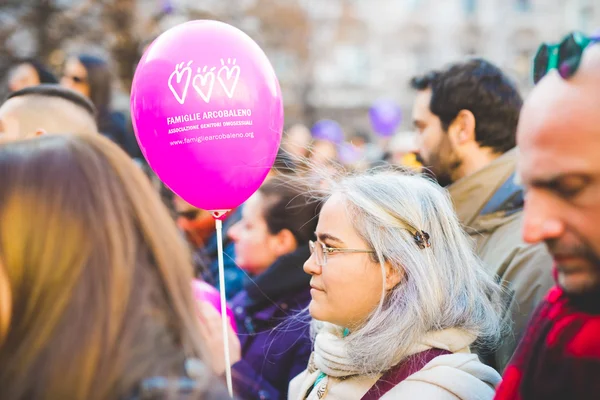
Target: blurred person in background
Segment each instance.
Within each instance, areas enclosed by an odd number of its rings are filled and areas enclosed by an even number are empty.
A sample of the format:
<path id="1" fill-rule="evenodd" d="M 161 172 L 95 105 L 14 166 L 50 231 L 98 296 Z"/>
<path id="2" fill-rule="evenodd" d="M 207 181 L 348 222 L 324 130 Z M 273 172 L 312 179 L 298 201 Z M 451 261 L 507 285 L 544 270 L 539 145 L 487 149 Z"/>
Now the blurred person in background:
<path id="1" fill-rule="evenodd" d="M 473 59 L 451 65 L 445 69 L 413 78 L 411 83 L 417 94 L 413 110 L 413 120 L 418 132 L 419 151 L 426 168 L 430 169 L 440 184 L 447 187 L 462 225 L 476 242 L 476 251 L 490 275 L 498 277 L 508 290 L 507 300 L 508 306 L 507 320 L 513 321 L 513 329 L 496 353 L 488 354 L 483 348 L 481 354 L 489 365 L 501 372 L 509 361 L 533 311 L 553 284 L 546 270 L 553 261 L 542 244 L 525 244 L 519 234 L 523 220 L 524 193 L 522 187 L 515 183 L 516 159 L 516 130 L 522 99 L 514 83 L 497 67 L 482 59 Z"/>
<path id="2" fill-rule="evenodd" d="M 383 159 L 384 154 L 381 145 L 378 143 L 382 140 L 376 136 L 375 140 L 368 134 L 362 131 L 358 131 L 353 135 L 352 135 L 349 141 L 351 144 L 359 149 L 362 157 L 368 165 L 379 162 Z"/>
<path id="3" fill-rule="evenodd" d="M 288 153 L 294 161 L 304 159 L 308 157 L 312 138 L 310 131 L 305 125 L 299 124 L 291 125 L 290 129 L 284 130 L 284 133 L 281 145 L 284 152 Z"/>
<path id="4" fill-rule="evenodd" d="M 315 139 L 312 144 L 310 154 L 310 160 L 312 164 L 320 166 L 325 166 L 333 162 L 336 162 L 338 158 L 338 152 L 336 143 L 328 140 Z"/>
<path id="5" fill-rule="evenodd" d="M 94 105 L 86 98 L 74 91 L 55 84 L 44 84 L 25 88 L 10 94 L 7 99 L 0 107 L 0 136 L 15 139 L 35 136 L 46 133 L 57 134 L 74 133 L 94 135 L 98 133 L 95 117 L 96 111 Z"/>
<path id="6" fill-rule="evenodd" d="M 197 273 L 201 274 L 202 279 L 220 289 L 220 279 L 218 269 L 218 244 L 214 217 L 208 211 L 199 209 L 174 194 L 172 200 L 178 226 L 184 233 L 192 249 L 195 261 Z M 240 292 L 248 279 L 247 275 L 236 266 L 234 244 L 227 235 L 232 226 L 240 220 L 242 210 L 238 207 L 228 213 L 223 221 L 223 255 L 226 297 L 230 299 Z"/>
<path id="7" fill-rule="evenodd" d="M 310 300 L 309 276 L 303 270 L 303 264 L 310 257 L 309 242 L 313 238 L 316 225 L 319 203 L 313 201 L 303 184 L 292 184 L 284 177 L 276 177 L 265 183 L 243 206 L 242 219 L 229 230 L 229 235 L 235 244 L 236 263 L 253 277 L 231 303 L 238 326 L 242 352 L 242 360 L 233 365 L 236 393 L 243 399 L 286 399 L 290 380 L 306 368 L 311 350 L 309 331 L 309 321 L 296 317 L 299 311 L 306 308 Z"/>
<path id="8" fill-rule="evenodd" d="M 412 132 L 402 132 L 393 136 L 390 141 L 387 148 L 387 161 L 393 165 L 395 165 L 409 168 L 417 172 L 421 172 L 422 166 L 418 153 L 419 152 L 416 133 Z"/>
<path id="9" fill-rule="evenodd" d="M 168 393 L 177 394 L 176 399 L 223 399 L 226 395 L 203 360 L 213 364 L 206 354 L 213 342 L 203 342 L 198 319 L 204 316 L 195 306 L 191 292 L 192 271 L 183 242 L 179 240 L 176 227 L 143 174 L 116 145 L 99 135 L 74 135 L 44 135 L 37 138 L 10 142 L 0 146 L 0 258 L 12 296 L 11 318 L 0 353 L 0 384 L 3 400 L 50 399 L 163 399 Z"/>
<path id="10" fill-rule="evenodd" d="M 519 147 L 519 175 L 527 193 L 522 234 L 527 243 L 543 242 L 554 258 L 554 268 L 548 263 L 545 273 L 549 276 L 554 273 L 558 284 L 548 294 L 531 319 L 527 331 L 504 375 L 503 382 L 497 392 L 497 400 L 558 399 L 580 400 L 597 398 L 600 391 L 600 264 L 600 33 L 594 38 L 576 33 L 569 35 L 562 41 L 556 57 L 547 57 L 548 45 L 541 45 L 534 65 L 535 79 L 539 81 L 526 101 L 519 122 L 517 140 Z"/>
<path id="11" fill-rule="evenodd" d="M 68 58 L 65 64 L 63 75 L 60 81 L 62 85 L 78 92 L 92 101 L 97 111 L 96 118 L 99 132 L 108 137 L 116 143 L 132 157 L 141 158 L 141 153 L 131 129 L 123 114 L 111 109 L 113 78 L 109 65 L 104 59 L 90 55 L 82 54 L 77 56 Z"/>
<path id="12" fill-rule="evenodd" d="M 272 178 L 276 177 L 287 176 L 292 176 L 297 174 L 302 169 L 306 162 L 306 159 L 300 159 L 298 158 L 294 159 L 294 156 L 286 151 L 281 147 L 276 156 L 274 163 L 265 180 L 265 182 Z"/>
<path id="13" fill-rule="evenodd" d="M 502 331 L 500 287 L 481 267 L 468 238 L 461 228 L 447 194 L 439 186 L 419 176 L 410 176 L 391 171 L 377 171 L 347 176 L 329 181 L 316 229 L 317 242 L 310 242 L 312 255 L 304 265 L 304 270 L 311 275 L 311 301 L 308 309 L 314 320 L 314 350 L 307 369 L 291 382 L 289 399 L 329 399 L 334 400 L 361 399 L 492 399 L 500 377 L 494 369 L 481 363 L 476 355 L 469 352 L 474 343 L 496 343 Z"/>
<path id="14" fill-rule="evenodd" d="M 10 92 L 14 92 L 24 88 L 41 84 L 51 84 L 58 83 L 57 79 L 47 67 L 35 59 L 25 59 L 19 61 L 9 70 L 8 77 L 8 86 Z"/>

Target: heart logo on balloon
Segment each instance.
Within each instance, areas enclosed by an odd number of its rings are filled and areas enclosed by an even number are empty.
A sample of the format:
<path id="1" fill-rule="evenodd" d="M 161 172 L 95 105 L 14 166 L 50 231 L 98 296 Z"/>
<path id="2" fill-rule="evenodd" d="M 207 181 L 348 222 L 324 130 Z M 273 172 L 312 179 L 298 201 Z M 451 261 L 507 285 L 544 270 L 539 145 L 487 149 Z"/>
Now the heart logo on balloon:
<path id="1" fill-rule="evenodd" d="M 199 94 L 206 103 L 209 103 L 212 93 L 214 85 L 215 80 L 214 67 L 207 72 L 207 65 L 202 69 L 198 68 L 197 73 L 192 81 L 192 85 L 197 93 Z"/>
<path id="2" fill-rule="evenodd" d="M 189 61 L 186 66 L 185 62 L 176 65 L 174 70 L 169 77 L 168 84 L 169 87 L 176 99 L 180 104 L 184 104 L 187 94 L 192 74 L 192 70 L 190 66 L 193 61 Z"/>
<path id="3" fill-rule="evenodd" d="M 239 78 L 241 70 L 239 66 L 236 63 L 236 59 L 227 58 L 227 65 L 223 59 L 221 59 L 222 66 L 219 70 L 217 75 L 220 83 L 228 97 L 231 98 L 233 97 Z M 225 80 L 223 77 L 224 74 Z"/>

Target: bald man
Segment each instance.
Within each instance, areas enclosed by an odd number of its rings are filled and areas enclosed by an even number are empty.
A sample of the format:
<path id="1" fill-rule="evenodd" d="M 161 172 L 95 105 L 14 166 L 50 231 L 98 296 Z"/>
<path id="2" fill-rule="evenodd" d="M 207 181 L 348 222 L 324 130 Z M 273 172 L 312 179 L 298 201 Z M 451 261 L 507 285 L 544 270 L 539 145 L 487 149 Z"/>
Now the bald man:
<path id="1" fill-rule="evenodd" d="M 577 70 L 577 55 L 561 62 L 561 75 L 556 69 L 550 70 L 534 89 L 523 108 L 519 123 L 517 137 L 520 155 L 519 174 L 527 193 L 524 213 L 523 238 L 528 243 L 544 242 L 554 259 L 557 286 L 551 290 L 530 320 L 527 332 L 504 375 L 504 380 L 498 390 L 496 399 L 600 399 L 600 37 L 586 46 Z M 548 273 L 553 269 L 549 264 Z"/>
<path id="2" fill-rule="evenodd" d="M 97 133 L 97 125 L 95 119 L 95 109 L 93 105 L 88 99 L 69 89 L 53 84 L 48 84 L 29 87 L 12 93 L 0 108 L 0 135 L 7 139 L 14 139 L 34 136 L 45 133 L 63 133 L 92 134 Z"/>

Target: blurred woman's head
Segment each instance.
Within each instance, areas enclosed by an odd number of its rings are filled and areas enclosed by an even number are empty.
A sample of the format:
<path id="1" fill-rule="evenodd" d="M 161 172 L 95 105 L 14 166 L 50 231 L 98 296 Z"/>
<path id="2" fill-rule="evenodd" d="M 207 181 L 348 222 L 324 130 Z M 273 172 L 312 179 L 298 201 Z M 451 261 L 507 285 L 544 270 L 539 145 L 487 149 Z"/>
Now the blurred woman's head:
<path id="1" fill-rule="evenodd" d="M 100 117 L 109 110 L 112 93 L 112 78 L 110 69 L 108 63 L 99 57 L 83 54 L 78 56 L 67 59 L 65 66 L 61 84 L 72 89 L 89 98 L 97 109 Z"/>
<path id="2" fill-rule="evenodd" d="M 312 138 L 310 131 L 307 127 L 301 124 L 297 124 L 290 127 L 288 130 L 284 131 L 284 137 L 282 143 L 282 147 L 286 153 L 290 155 L 293 160 L 306 158 L 309 154 L 309 151 Z"/>
<path id="3" fill-rule="evenodd" d="M 0 264 L 6 272 L 12 296 L 12 316 L 4 344 L 0 348 L 0 385 L 3 399 L 44 398 L 92 399 L 119 398 L 131 392 L 142 379 L 151 376 L 180 376 L 187 356 L 200 356 L 201 348 L 198 337 L 196 316 L 190 288 L 192 272 L 186 249 L 171 219 L 145 176 L 117 146 L 99 135 L 45 135 L 38 138 L 5 144 L 0 147 L 0 221 Z"/>
<path id="4" fill-rule="evenodd" d="M 313 237 L 317 221 L 318 209 L 318 202 L 312 201 L 305 186 L 299 184 L 293 185 L 284 177 L 274 177 L 265 183 L 244 205 L 242 211 L 242 219 L 229 229 L 229 235 L 235 244 L 236 263 L 242 268 L 252 274 L 261 274 L 280 257 L 294 251 L 300 246 L 306 245 Z"/>
<path id="5" fill-rule="evenodd" d="M 365 373 L 384 372 L 404 357 L 409 347 L 420 341 L 427 332 L 456 327 L 484 340 L 495 341 L 499 333 L 500 289 L 486 273 L 472 250 L 472 245 L 460 226 L 447 194 L 435 184 L 419 176 L 380 171 L 361 175 L 349 176 L 325 185 L 328 191 L 316 231 L 318 240 L 311 257 L 305 264 L 305 271 L 312 275 L 310 313 L 317 320 L 349 328 L 351 333 L 347 338 L 350 355 Z"/>
<path id="6" fill-rule="evenodd" d="M 9 72 L 8 77 L 8 81 L 9 91 L 14 92 L 29 87 L 45 83 L 57 83 L 56 77 L 50 72 L 48 68 L 38 61 L 34 59 L 25 59 L 14 65 Z"/>
<path id="7" fill-rule="evenodd" d="M 325 140 L 317 140 L 313 143 L 310 157 L 312 162 L 316 165 L 326 165 L 332 161 L 336 161 L 338 156 L 337 145 L 331 141 Z"/>

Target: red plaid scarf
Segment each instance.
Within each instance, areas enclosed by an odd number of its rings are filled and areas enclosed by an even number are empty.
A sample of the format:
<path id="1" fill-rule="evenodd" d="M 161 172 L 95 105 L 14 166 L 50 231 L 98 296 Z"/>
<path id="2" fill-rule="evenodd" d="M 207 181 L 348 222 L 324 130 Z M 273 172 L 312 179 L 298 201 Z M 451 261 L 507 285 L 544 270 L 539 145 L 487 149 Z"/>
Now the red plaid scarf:
<path id="1" fill-rule="evenodd" d="M 551 400 L 565 399 L 572 400 L 600 398 L 600 299 L 596 294 L 592 297 L 575 299 L 567 297 L 560 288 L 556 287 L 551 290 L 532 316 L 525 335 L 504 374 L 503 381 L 497 391 L 495 400 L 534 400 L 538 399 Z"/>

